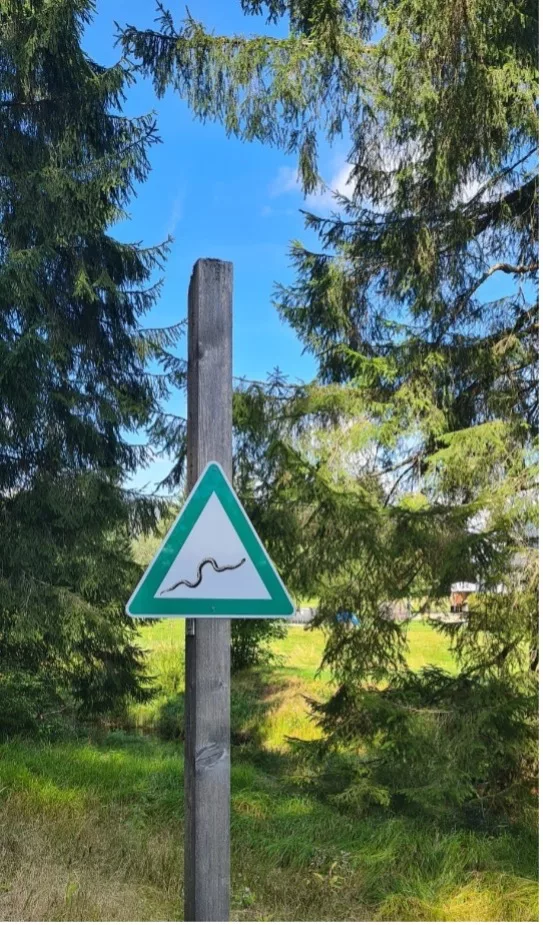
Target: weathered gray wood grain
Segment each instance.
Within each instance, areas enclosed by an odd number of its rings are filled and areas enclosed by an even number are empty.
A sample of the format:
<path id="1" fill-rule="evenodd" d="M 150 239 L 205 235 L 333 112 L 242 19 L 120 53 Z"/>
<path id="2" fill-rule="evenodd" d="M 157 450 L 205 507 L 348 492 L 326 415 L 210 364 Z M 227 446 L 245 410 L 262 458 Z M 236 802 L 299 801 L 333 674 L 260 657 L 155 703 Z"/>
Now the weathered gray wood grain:
<path id="1" fill-rule="evenodd" d="M 187 623 L 186 646 L 185 761 L 185 921 L 227 921 L 229 917 L 230 865 L 230 619 L 199 618 Z M 188 489 L 192 487 L 208 462 L 218 461 L 230 479 L 232 468 L 232 312 L 233 268 L 231 263 L 210 259 L 199 259 L 194 267 L 189 292 L 188 321 Z"/>

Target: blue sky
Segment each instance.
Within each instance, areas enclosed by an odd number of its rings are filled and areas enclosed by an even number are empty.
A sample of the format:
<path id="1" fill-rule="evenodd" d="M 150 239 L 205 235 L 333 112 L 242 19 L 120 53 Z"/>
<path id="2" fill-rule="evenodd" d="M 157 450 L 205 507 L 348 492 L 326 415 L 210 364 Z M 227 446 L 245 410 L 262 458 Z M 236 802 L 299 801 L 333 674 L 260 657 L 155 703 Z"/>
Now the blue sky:
<path id="1" fill-rule="evenodd" d="M 309 240 L 299 210 L 304 204 L 296 182 L 296 160 L 258 143 L 246 144 L 226 136 L 220 124 L 196 122 L 185 104 L 172 92 L 157 100 L 150 81 L 140 80 L 129 90 L 125 113 L 135 115 L 155 110 L 162 143 L 151 150 L 152 173 L 131 204 L 131 220 L 117 227 L 116 232 L 124 240 L 142 240 L 147 246 L 162 241 L 169 233 L 175 237 L 165 274 L 165 284 L 161 298 L 145 325 L 170 325 L 186 316 L 186 297 L 192 266 L 199 257 L 212 257 L 233 261 L 235 284 L 234 311 L 234 374 L 262 380 L 276 365 L 291 378 L 311 379 L 315 368 L 313 358 L 302 354 L 302 347 L 291 329 L 279 319 L 270 299 L 275 282 L 288 282 L 292 277 L 288 254 L 288 242 L 296 237 Z M 85 34 L 84 48 L 97 61 L 108 66 L 118 58 L 119 49 L 115 47 L 115 21 L 143 27 L 154 26 L 155 0 L 98 0 L 96 18 Z M 265 27 L 262 19 L 242 16 L 238 0 L 192 0 L 190 14 L 216 31 L 254 33 Z M 138 485 L 160 479 L 169 467 L 165 460 L 158 460 L 134 482 Z M 331 180 L 342 181 L 339 153 L 330 151 L 323 159 Z M 183 395 L 170 404 L 171 410 L 183 409 Z M 171 5 L 174 15 L 184 12 L 184 4 Z M 319 204 L 325 209 L 329 203 L 325 196 Z"/>

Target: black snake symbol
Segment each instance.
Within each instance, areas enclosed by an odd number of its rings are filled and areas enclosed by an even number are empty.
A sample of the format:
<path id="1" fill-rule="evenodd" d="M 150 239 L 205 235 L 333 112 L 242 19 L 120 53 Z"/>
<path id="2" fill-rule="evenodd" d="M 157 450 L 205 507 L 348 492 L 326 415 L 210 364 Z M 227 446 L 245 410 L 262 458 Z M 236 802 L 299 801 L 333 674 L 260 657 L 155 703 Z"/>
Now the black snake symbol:
<path id="1" fill-rule="evenodd" d="M 179 581 L 170 587 L 161 591 L 161 595 L 171 592 L 181 585 L 185 585 L 189 588 L 193 589 L 199 586 L 202 580 L 202 572 L 205 565 L 209 563 L 216 572 L 221 572 L 238 569 L 240 567 L 246 562 L 246 557 L 242 558 L 238 564 L 234 565 L 219 566 L 214 558 L 209 557 L 205 559 L 199 564 L 197 572 L 197 578 L 195 582 L 191 582 L 185 579 Z"/>

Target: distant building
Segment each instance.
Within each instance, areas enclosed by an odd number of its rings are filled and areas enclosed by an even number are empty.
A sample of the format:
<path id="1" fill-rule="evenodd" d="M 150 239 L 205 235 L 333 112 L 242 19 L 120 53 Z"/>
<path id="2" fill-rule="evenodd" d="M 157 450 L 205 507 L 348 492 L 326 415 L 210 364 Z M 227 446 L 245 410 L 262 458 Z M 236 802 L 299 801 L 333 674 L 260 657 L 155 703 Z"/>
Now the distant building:
<path id="1" fill-rule="evenodd" d="M 451 613 L 464 613 L 468 611 L 468 605 L 467 601 L 470 594 L 478 591 L 480 586 L 476 583 L 464 582 L 455 582 L 450 589 Z"/>
<path id="2" fill-rule="evenodd" d="M 463 582 L 458 582 L 451 585 L 450 591 L 451 613 L 467 613 L 469 608 L 467 603 L 469 595 L 473 593 L 486 591 L 496 594 L 504 594 L 506 590 L 506 586 L 502 583 L 493 586 L 487 587 L 479 583 Z"/>

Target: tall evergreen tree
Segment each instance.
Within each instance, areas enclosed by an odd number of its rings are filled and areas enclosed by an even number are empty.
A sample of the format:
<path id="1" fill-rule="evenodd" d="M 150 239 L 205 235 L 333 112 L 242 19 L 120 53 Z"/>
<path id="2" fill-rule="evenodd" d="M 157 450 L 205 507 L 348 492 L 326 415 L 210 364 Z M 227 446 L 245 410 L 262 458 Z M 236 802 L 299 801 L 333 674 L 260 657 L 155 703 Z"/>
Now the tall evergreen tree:
<path id="1" fill-rule="evenodd" d="M 129 695 L 142 696 L 143 666 L 131 623 L 124 615 L 124 601 L 138 573 L 131 556 L 128 525 L 131 520 L 148 526 L 154 519 L 154 505 L 133 498 L 122 488 L 127 476 L 145 461 L 148 451 L 135 434 L 161 424 L 159 403 L 170 376 L 179 379 L 183 372 L 168 351 L 178 332 L 142 331 L 142 318 L 155 301 L 160 285 L 152 278 L 165 257 L 166 245 L 148 248 L 116 240 L 111 227 L 123 217 L 135 184 L 145 179 L 149 168 L 147 150 L 157 139 L 153 117 L 129 119 L 120 113 L 124 87 L 132 79 L 124 61 L 108 69 L 93 62 L 81 48 L 82 33 L 95 8 L 91 0 L 0 0 L 0 680 L 3 700 L 2 725 L 20 728 L 24 714 L 30 724 L 70 704 L 93 714 Z M 167 364 L 164 376 L 148 373 L 147 361 Z"/>
<path id="2" fill-rule="evenodd" d="M 537 409 L 537 172 L 537 9 L 533 0 L 506 3 L 411 0 L 242 0 L 243 10 L 285 25 L 286 36 L 216 36 L 189 17 L 177 29 L 170 14 L 162 8 L 160 31 L 126 28 L 124 41 L 161 93 L 172 84 L 200 118 L 220 119 L 228 132 L 298 152 L 300 183 L 306 192 L 319 188 L 319 142 L 350 134 L 351 195 L 339 197 L 333 215 L 306 214 L 307 224 L 321 239 L 318 252 L 295 242 L 291 251 L 298 273 L 295 285 L 277 290 L 277 307 L 318 361 L 318 383 L 279 398 L 263 389 L 245 390 L 237 402 L 245 437 L 240 446 L 267 478 L 245 477 L 263 507 L 277 555 L 295 585 L 320 594 L 319 620 L 330 627 L 325 657 L 340 684 L 337 695 L 319 711 L 329 743 L 381 743 L 374 767 L 382 767 L 381 785 L 391 787 L 386 758 L 412 763 L 403 791 L 424 805 L 444 796 L 462 800 L 506 791 L 533 760 L 534 667 L 537 663 L 535 520 Z M 432 669 L 414 677 L 405 667 L 405 629 L 390 619 L 390 604 L 408 596 L 438 602 L 455 580 L 479 581 L 482 591 L 472 603 L 469 621 L 447 629 L 461 670 L 456 680 Z M 364 764 L 356 793 L 384 797 L 378 781 L 371 790 Z M 360 630 L 334 619 L 339 610 L 357 614 Z M 425 734 L 416 723 L 423 711 Z"/>

